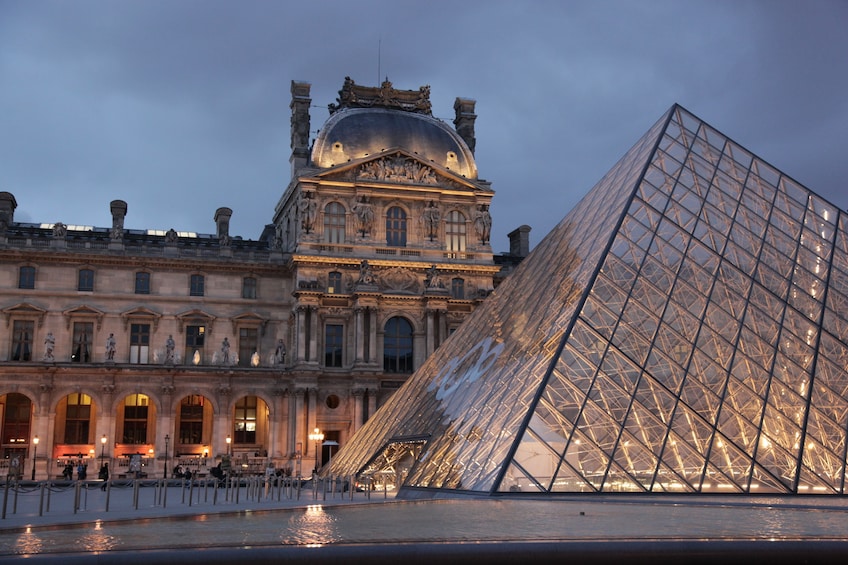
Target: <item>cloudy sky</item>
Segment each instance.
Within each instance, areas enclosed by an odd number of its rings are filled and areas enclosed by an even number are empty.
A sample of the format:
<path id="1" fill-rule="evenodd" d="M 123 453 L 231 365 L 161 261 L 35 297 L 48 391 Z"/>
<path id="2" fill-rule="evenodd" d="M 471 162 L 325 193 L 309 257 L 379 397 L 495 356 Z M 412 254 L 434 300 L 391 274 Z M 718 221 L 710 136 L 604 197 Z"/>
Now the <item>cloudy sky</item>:
<path id="1" fill-rule="evenodd" d="M 603 0 L 509 1 L 487 0 L 225 1 L 209 0 L 0 0 L 0 189 L 16 195 L 16 221 L 111 226 L 110 200 L 128 201 L 127 227 L 214 232 L 213 212 L 222 205 L 234 209 L 230 234 L 256 240 L 289 180 L 290 81 L 294 79 L 312 83 L 312 128 L 319 129 L 346 76 L 368 86 L 387 76 L 401 90 L 430 84 L 434 115 L 451 123 L 456 96 L 477 99 L 476 152 L 480 176 L 494 183 L 492 250 L 508 251 L 507 233 L 522 224 L 532 225 L 531 243 L 535 245 L 673 103 L 678 103 L 841 208 L 848 207 L 848 4 L 845 0 Z"/>

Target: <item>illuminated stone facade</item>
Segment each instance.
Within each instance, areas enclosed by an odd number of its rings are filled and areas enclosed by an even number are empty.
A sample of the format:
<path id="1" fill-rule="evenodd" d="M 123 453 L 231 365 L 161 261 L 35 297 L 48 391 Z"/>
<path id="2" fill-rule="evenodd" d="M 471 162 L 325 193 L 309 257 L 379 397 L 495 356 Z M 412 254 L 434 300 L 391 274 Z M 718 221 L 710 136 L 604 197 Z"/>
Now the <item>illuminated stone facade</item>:
<path id="1" fill-rule="evenodd" d="M 239 469 L 261 473 L 270 462 L 278 469 L 307 474 L 328 459 L 493 290 L 499 270 L 489 245 L 491 186 L 478 178 L 474 156 L 474 101 L 457 98 L 455 131 L 430 115 L 429 88 L 400 92 L 387 82 L 377 88 L 360 87 L 348 78 L 317 139 L 310 139 L 310 85 L 292 82 L 291 120 L 292 178 L 257 241 L 230 235 L 231 208 L 217 209 L 214 234 L 124 228 L 128 203 L 112 201 L 112 227 L 15 222 L 16 196 L 0 192 L 0 305 L 5 323 L 0 325 L 1 472 L 22 468 L 28 478 L 35 459 L 37 478 L 60 475 L 65 464 L 81 458 L 97 466 L 102 456 L 117 474 L 131 474 L 134 454 L 144 473 L 160 476 L 177 462 L 203 473 L 231 452 Z M 321 444 L 309 440 L 316 427 L 325 435 Z"/>
<path id="2" fill-rule="evenodd" d="M 400 497 L 447 496 L 464 492 L 505 495 L 591 492 L 844 494 L 848 414 L 848 215 L 827 202 L 680 107 L 675 105 L 601 180 L 458 331 L 357 434 L 333 462 L 330 473 L 390 476 L 401 485 Z"/>

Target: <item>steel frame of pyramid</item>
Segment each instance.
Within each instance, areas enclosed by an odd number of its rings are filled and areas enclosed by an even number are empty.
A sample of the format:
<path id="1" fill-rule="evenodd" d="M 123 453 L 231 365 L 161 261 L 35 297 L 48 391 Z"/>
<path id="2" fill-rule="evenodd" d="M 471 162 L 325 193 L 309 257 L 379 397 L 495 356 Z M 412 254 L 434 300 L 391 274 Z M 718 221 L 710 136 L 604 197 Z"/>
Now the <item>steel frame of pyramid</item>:
<path id="1" fill-rule="evenodd" d="M 411 377 L 334 458 L 327 474 L 393 474 L 403 498 L 468 494 L 608 492 L 844 494 L 848 417 L 848 219 L 844 213 L 675 104 L 557 226 L 469 320 Z"/>

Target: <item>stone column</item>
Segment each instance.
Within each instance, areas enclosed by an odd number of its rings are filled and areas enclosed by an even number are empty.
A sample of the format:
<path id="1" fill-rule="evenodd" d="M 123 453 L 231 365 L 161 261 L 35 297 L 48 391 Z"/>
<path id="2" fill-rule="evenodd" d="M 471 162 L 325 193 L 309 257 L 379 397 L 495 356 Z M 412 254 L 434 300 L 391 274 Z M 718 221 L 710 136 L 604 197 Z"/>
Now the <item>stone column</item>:
<path id="1" fill-rule="evenodd" d="M 373 364 L 379 364 L 377 357 L 377 312 L 375 308 L 368 308 L 369 322 L 369 352 L 368 361 Z"/>
<path id="2" fill-rule="evenodd" d="M 435 312 L 429 309 L 426 313 L 426 354 L 428 357 L 435 351 L 435 342 L 434 344 L 435 336 L 434 326 L 435 320 Z"/>
<path id="3" fill-rule="evenodd" d="M 301 305 L 296 307 L 296 333 L 295 337 L 296 343 L 296 364 L 302 363 L 305 359 L 306 352 L 305 343 L 305 332 L 306 328 L 305 321 L 305 312 L 307 311 L 307 307 Z"/>
<path id="4" fill-rule="evenodd" d="M 352 392 L 354 402 L 353 411 L 352 433 L 355 433 L 362 425 L 364 423 L 363 414 L 364 391 L 361 389 L 354 389 Z"/>
<path id="5" fill-rule="evenodd" d="M 310 321 L 310 331 L 309 352 L 307 361 L 310 362 L 317 363 L 319 358 L 317 349 L 318 345 L 319 318 L 318 313 L 318 308 L 314 306 L 309 307 Z"/>
<path id="6" fill-rule="evenodd" d="M 355 364 L 358 365 L 364 362 L 364 345 L 365 341 L 363 315 L 363 308 L 359 307 L 354 308 L 355 322 Z"/>

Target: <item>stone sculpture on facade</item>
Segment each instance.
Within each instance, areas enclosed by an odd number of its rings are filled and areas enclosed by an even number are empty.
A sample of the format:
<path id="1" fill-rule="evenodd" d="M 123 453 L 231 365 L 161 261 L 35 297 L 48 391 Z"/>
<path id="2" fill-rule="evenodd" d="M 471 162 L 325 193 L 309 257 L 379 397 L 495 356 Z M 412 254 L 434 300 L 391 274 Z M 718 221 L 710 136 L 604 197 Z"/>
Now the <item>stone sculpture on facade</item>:
<path id="1" fill-rule="evenodd" d="M 45 346 L 45 352 L 43 356 L 43 361 L 48 362 L 54 362 L 54 355 L 55 339 L 52 332 L 48 332 L 45 338 L 44 344 Z"/>
<path id="2" fill-rule="evenodd" d="M 363 237 L 370 232 L 373 227 L 374 217 L 374 213 L 372 204 L 369 201 L 367 196 L 359 196 L 351 207 L 356 215 L 358 228 L 357 230 Z"/>
<path id="3" fill-rule="evenodd" d="M 317 218 L 317 212 L 318 204 L 314 197 L 314 194 L 310 192 L 305 192 L 300 195 L 298 202 L 298 211 L 303 229 L 307 234 L 314 230 L 315 222 Z"/>
<path id="4" fill-rule="evenodd" d="M 170 333 L 166 341 L 165 350 L 165 355 L 164 364 L 169 365 L 175 365 L 175 341 Z"/>
<path id="5" fill-rule="evenodd" d="M 374 285 L 376 281 L 372 269 L 369 264 L 367 260 L 362 260 L 360 264 L 360 273 L 356 284 Z"/>
<path id="6" fill-rule="evenodd" d="M 283 365 L 285 362 L 286 352 L 286 348 L 284 343 L 282 339 L 279 339 L 277 345 L 274 355 L 274 363 L 277 365 Z"/>
<path id="7" fill-rule="evenodd" d="M 52 232 L 53 237 L 61 238 L 66 236 L 67 230 L 67 226 L 61 222 L 57 222 L 53 225 Z"/>
<path id="8" fill-rule="evenodd" d="M 490 232 L 492 224 L 492 220 L 488 206 L 484 204 L 479 204 L 474 219 L 474 226 L 481 243 L 487 243 L 490 238 Z"/>
<path id="9" fill-rule="evenodd" d="M 116 340 L 113 333 L 110 333 L 107 339 L 105 348 L 106 352 L 106 361 L 114 361 L 116 350 Z"/>
<path id="10" fill-rule="evenodd" d="M 439 225 L 441 218 L 441 212 L 438 206 L 431 200 L 428 204 L 423 213 L 422 217 L 425 227 L 427 236 L 432 243 L 438 236 Z"/>

